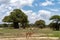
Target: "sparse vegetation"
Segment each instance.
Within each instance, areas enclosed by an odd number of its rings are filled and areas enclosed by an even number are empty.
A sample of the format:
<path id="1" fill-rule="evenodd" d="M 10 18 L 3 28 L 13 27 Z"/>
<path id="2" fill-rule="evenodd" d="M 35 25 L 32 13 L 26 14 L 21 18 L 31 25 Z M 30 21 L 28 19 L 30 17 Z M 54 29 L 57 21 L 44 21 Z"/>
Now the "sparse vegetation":
<path id="1" fill-rule="evenodd" d="M 0 24 L 0 36 L 1 38 L 6 38 L 7 36 L 8 38 L 26 37 L 26 33 L 28 33 L 28 35 L 31 35 L 32 32 L 32 37 L 60 37 L 60 31 L 59 30 L 60 30 L 60 16 L 57 15 L 55 15 L 51 17 L 50 20 L 52 20 L 52 22 L 48 26 L 46 25 L 44 20 L 38 20 L 35 22 L 35 24 L 29 24 L 29 22 L 28 22 L 28 16 L 25 14 L 20 9 L 14 9 L 12 12 L 10 12 L 10 15 L 4 17 L 4 19 L 2 21 L 5 22 L 4 24 Z M 52 30 L 53 28 L 54 30 Z M 34 38 L 33 40 L 35 40 Z M 5 23 L 6 23 L 6 24 Z M 7 24 L 8 23 L 8 24 Z M 46 26 L 47 26 L 47 27 Z"/>
<path id="2" fill-rule="evenodd" d="M 25 37 L 26 32 L 33 32 L 33 35 L 31 36 L 42 37 L 60 37 L 60 31 L 54 31 L 49 28 L 45 28 L 41 29 L 39 28 L 35 28 L 32 30 L 29 29 L 31 28 L 21 29 L 23 28 L 19 29 L 13 29 L 3 28 L 1 29 L 0 30 L 0 36 L 5 37 L 6 36 L 10 37 L 8 36 L 13 37 Z"/>

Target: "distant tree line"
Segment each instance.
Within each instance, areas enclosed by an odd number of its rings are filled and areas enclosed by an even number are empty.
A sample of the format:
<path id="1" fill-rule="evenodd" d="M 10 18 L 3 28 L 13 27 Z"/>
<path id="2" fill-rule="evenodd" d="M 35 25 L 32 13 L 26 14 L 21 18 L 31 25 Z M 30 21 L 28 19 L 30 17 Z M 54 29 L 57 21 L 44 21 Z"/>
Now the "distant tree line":
<path id="1" fill-rule="evenodd" d="M 27 27 L 33 27 L 31 26 L 37 27 L 43 29 L 41 28 L 49 27 L 53 29 L 54 30 L 60 30 L 60 16 L 58 15 L 50 16 L 52 17 L 48 20 L 52 20 L 52 21 L 48 26 L 46 25 L 44 20 L 38 20 L 33 24 L 29 24 L 28 16 L 22 11 L 19 9 L 14 9 L 11 13 L 10 11 L 10 15 L 4 17 L 4 19 L 2 21 L 5 23 L 9 23 L 7 24 L 0 24 L 0 27 L 12 27 L 16 29 L 20 28 L 20 27 L 24 29 Z M 10 23 L 12 24 L 9 24 Z"/>

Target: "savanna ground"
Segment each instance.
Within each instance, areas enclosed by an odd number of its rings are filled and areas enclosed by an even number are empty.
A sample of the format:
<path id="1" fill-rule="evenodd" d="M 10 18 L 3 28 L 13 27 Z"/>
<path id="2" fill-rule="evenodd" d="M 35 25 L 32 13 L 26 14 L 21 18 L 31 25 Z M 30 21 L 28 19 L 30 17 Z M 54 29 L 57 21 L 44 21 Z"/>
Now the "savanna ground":
<path id="1" fill-rule="evenodd" d="M 31 28 L 21 29 L 23 28 L 19 29 L 14 29 L 4 28 L 0 28 L 0 40 L 60 40 L 60 31 L 53 31 L 52 29 L 48 28 L 41 29 L 39 28 Z M 33 34 L 32 33 L 31 37 L 26 38 L 26 33 L 28 32 L 32 32 Z M 32 29 L 34 30 L 29 30 Z"/>

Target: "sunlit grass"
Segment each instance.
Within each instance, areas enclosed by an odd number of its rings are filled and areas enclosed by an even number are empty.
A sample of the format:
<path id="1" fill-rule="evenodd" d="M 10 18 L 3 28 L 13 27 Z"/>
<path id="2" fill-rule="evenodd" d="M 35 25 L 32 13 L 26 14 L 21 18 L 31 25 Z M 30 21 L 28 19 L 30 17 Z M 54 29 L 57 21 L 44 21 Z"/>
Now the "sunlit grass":
<path id="1" fill-rule="evenodd" d="M 0 36 L 3 37 L 7 36 L 8 38 L 8 36 L 13 37 L 25 37 L 25 33 L 28 32 L 34 32 L 35 35 L 39 35 L 40 38 L 40 36 L 43 37 L 60 37 L 60 31 L 54 31 L 49 28 L 39 29 L 41 28 L 35 28 L 32 30 L 28 29 L 30 28 L 22 29 L 23 28 L 19 29 L 14 29 L 2 28 L 4 29 L 0 29 Z M 44 34 L 46 35 L 41 35 Z"/>

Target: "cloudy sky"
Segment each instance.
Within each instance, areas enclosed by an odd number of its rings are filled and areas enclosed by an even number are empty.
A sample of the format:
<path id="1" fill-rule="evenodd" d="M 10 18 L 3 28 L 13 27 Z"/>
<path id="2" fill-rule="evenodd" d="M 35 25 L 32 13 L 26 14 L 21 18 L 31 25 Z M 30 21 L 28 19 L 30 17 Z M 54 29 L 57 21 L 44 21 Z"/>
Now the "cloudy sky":
<path id="1" fill-rule="evenodd" d="M 9 15 L 12 10 L 18 8 L 22 10 L 27 16 L 28 14 L 28 19 L 30 23 L 33 23 L 37 20 L 41 20 L 39 19 L 45 20 L 46 24 L 49 24 L 50 20 L 49 22 L 49 18 L 53 15 L 60 15 L 60 0 L 0 0 L 0 23 L 2 23 L 2 19 L 6 16 Z"/>

